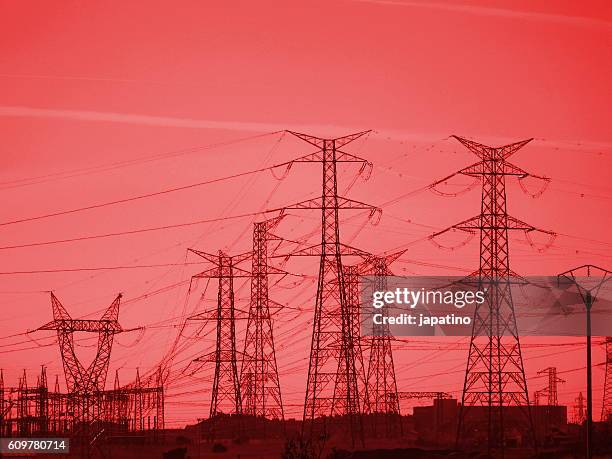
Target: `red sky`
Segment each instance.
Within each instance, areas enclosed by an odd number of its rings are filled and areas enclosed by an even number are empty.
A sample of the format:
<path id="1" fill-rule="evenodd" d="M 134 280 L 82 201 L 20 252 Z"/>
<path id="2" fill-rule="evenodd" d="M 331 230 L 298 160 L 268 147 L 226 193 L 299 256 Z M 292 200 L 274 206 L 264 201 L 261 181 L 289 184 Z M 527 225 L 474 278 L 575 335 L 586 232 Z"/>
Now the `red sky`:
<path id="1" fill-rule="evenodd" d="M 417 189 L 476 160 L 448 135 L 458 134 L 493 145 L 532 137 L 536 138 L 512 159 L 518 166 L 553 179 L 547 193 L 536 201 L 524 195 L 517 183 L 508 183 L 509 211 L 523 220 L 560 233 L 552 249 L 540 255 L 518 234 L 513 236 L 513 269 L 524 274 L 554 274 L 586 262 L 610 267 L 610 175 L 612 135 L 609 128 L 611 66 L 612 10 L 608 2 L 465 2 L 329 1 L 319 2 L 172 2 L 83 4 L 79 2 L 0 2 L 0 110 L 2 222 L 134 196 L 268 166 L 309 152 L 307 145 L 279 133 L 214 148 L 206 146 L 287 128 L 322 135 L 342 135 L 365 128 L 376 131 L 348 148 L 376 165 L 369 182 L 357 181 L 348 196 L 378 205 Z M 285 180 L 279 183 L 269 172 L 140 201 L 0 228 L 0 247 L 130 230 L 234 215 L 280 206 L 319 193 L 320 175 L 314 166 L 294 166 Z M 250 217 L 159 232 L 17 249 L 0 249 L 0 272 L 194 262 L 185 249 L 245 251 L 250 247 Z M 117 292 L 124 292 L 126 300 L 183 281 L 203 267 L 190 265 L 126 270 L 0 276 L 2 337 L 37 327 L 51 318 L 48 296 L 39 292 L 53 289 L 74 317 L 98 311 L 110 303 Z M 380 225 L 362 227 L 363 215 L 344 223 L 342 234 L 364 249 L 380 253 L 416 241 L 397 266 L 396 273 L 462 274 L 430 265 L 454 266 L 471 271 L 477 266 L 477 242 L 452 252 L 440 251 L 422 238 L 436 230 L 478 213 L 480 194 L 474 191 L 451 200 L 421 192 L 384 207 Z M 185 285 L 125 305 L 120 319 L 126 327 L 148 326 L 145 332 L 118 336 L 110 372 L 120 367 L 123 381 L 131 380 L 136 367 L 149 372 L 173 341 L 183 317 L 198 307 L 193 293 L 185 310 Z M 438 342 L 405 344 L 395 352 L 400 390 L 436 389 L 458 391 L 466 351 L 440 353 Z M 307 330 L 314 286 L 305 284 L 299 301 L 307 312 L 283 312 L 276 323 L 282 383 L 289 416 L 300 415 L 309 332 L 295 340 L 294 329 Z M 207 414 L 210 366 L 191 376 L 178 376 L 190 358 L 209 350 L 212 335 L 196 340 L 191 324 L 181 342 L 186 346 L 174 375 L 176 395 L 194 386 L 203 391 L 169 398 L 168 419 L 178 425 Z M 43 363 L 51 375 L 61 372 L 56 345 L 46 332 L 29 335 L 45 348 L 22 336 L 0 340 L 6 384 L 16 384 L 17 373 L 25 366 L 32 374 Z M 584 347 L 527 348 L 526 367 L 529 379 L 546 366 L 556 364 L 567 382 L 561 389 L 560 400 L 569 404 L 583 387 Z M 287 237 L 298 237 L 316 226 L 316 214 L 290 217 L 277 230 Z M 315 275 L 315 261 L 287 266 L 293 270 Z M 116 163 L 172 153 L 181 154 L 127 166 Z M 597 412 L 604 374 L 599 366 L 595 371 Z M 341 174 L 342 189 L 351 183 L 356 171 L 347 167 Z M 287 289 L 277 288 L 271 296 L 287 302 Z M 544 385 L 544 380 L 530 379 L 532 391 Z M 212 284 L 206 294 L 208 308 L 215 296 Z M 431 376 L 449 372 L 433 386 Z M 86 355 L 93 341 L 82 341 Z M 604 358 L 598 347 L 595 362 Z"/>

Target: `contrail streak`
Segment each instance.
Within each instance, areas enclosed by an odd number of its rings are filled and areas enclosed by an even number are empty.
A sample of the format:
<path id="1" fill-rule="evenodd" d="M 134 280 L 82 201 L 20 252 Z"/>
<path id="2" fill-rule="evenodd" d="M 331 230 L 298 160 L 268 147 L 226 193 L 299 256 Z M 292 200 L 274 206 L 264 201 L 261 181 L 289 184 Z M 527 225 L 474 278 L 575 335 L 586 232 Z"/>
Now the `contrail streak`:
<path id="1" fill-rule="evenodd" d="M 175 128 L 208 129 L 228 130 L 263 133 L 279 131 L 287 129 L 304 132 L 310 132 L 325 136 L 344 135 L 348 132 L 363 131 L 371 126 L 350 126 L 306 124 L 296 125 L 277 123 L 267 123 L 236 121 L 221 121 L 201 119 L 172 117 L 79 110 L 39 108 L 19 106 L 0 106 L 0 117 L 51 118 L 79 121 L 104 122 Z M 372 131 L 378 137 L 393 140 L 410 140 L 420 142 L 430 142 L 448 139 L 448 133 L 444 134 L 437 132 L 419 132 L 408 129 L 398 129 L 383 128 Z M 612 147 L 610 142 L 558 140 L 537 138 L 539 144 L 548 146 L 571 147 L 577 149 L 595 149 Z M 511 138 L 498 138 L 480 134 L 474 136 L 485 139 L 502 144 L 514 140 Z"/>
<path id="2" fill-rule="evenodd" d="M 550 13 L 544 13 L 529 11 L 471 5 L 464 5 L 453 3 L 445 3 L 425 1 L 421 2 L 416 1 L 386 0 L 350 0 L 355 2 L 399 6 L 443 10 L 477 15 L 486 16 L 493 16 L 520 19 L 565 24 L 579 26 L 595 26 L 608 28 L 612 28 L 612 22 L 601 19 L 581 16 L 572 16 Z"/>

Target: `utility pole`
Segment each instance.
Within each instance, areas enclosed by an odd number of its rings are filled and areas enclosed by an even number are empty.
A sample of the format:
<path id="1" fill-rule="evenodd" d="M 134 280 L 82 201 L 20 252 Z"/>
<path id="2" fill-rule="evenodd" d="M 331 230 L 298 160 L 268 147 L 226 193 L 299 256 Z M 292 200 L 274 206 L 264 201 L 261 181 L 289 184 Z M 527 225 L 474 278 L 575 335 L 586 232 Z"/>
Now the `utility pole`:
<path id="1" fill-rule="evenodd" d="M 587 368 L 587 388 L 586 433 L 586 458 L 591 459 L 593 454 L 592 449 L 592 424 L 593 420 L 592 405 L 592 354 L 591 343 L 592 339 L 591 320 L 591 310 L 599 292 L 603 285 L 611 278 L 612 272 L 607 270 L 593 265 L 588 264 L 567 271 L 558 275 L 558 283 L 560 287 L 565 288 L 572 286 L 576 287 L 584 303 L 586 312 Z"/>

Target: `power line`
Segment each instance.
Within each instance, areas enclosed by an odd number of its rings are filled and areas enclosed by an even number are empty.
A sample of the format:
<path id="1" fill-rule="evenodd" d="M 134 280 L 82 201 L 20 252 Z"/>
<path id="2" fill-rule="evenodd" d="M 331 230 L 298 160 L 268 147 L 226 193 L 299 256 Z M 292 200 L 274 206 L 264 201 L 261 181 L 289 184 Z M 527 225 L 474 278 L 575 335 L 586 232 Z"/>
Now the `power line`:
<path id="1" fill-rule="evenodd" d="M 231 216 L 200 220 L 184 223 L 145 228 L 118 232 L 84 236 L 66 239 L 62 239 L 6 246 L 0 247 L 0 250 L 5 250 L 32 247 L 74 242 L 88 240 L 105 238 L 136 234 L 193 226 L 212 222 L 232 220 L 274 212 L 279 212 L 283 208 L 278 208 L 259 212 L 254 212 Z"/>
<path id="2" fill-rule="evenodd" d="M 61 180 L 95 173 L 108 171 L 124 167 L 180 156 L 197 152 L 204 150 L 226 146 L 279 133 L 284 131 L 276 131 L 267 133 L 244 137 L 232 140 L 205 145 L 197 147 L 186 148 L 129 160 L 120 161 L 101 165 L 82 168 L 19 179 L 0 182 L 0 190 L 8 189 L 38 184 L 56 180 Z"/>
<path id="3" fill-rule="evenodd" d="M 94 267 L 61 268 L 44 269 L 21 271 L 12 271 L 0 272 L 0 275 L 19 275 L 36 274 L 55 273 L 72 272 L 95 271 L 104 271 L 115 270 L 132 269 L 153 268 L 190 265 L 198 265 L 203 263 L 195 262 L 189 262 L 185 263 L 167 263 L 143 265 L 129 265 Z"/>
<path id="4" fill-rule="evenodd" d="M 5 226 L 44 219 L 64 215 L 115 205 L 158 196 L 220 182 L 241 177 L 250 175 L 284 166 L 288 166 L 291 162 L 286 162 L 267 167 L 235 174 L 223 177 L 195 183 L 183 186 L 171 188 L 155 192 L 112 201 L 105 202 L 77 208 L 71 209 L 20 219 L 0 223 L 0 226 Z"/>

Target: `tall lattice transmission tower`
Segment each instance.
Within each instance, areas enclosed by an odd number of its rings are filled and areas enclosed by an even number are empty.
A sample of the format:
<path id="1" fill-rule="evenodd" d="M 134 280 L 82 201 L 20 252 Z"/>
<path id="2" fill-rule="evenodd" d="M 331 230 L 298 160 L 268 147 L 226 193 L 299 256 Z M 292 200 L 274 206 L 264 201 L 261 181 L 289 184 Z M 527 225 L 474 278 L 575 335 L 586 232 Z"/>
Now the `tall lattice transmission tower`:
<path id="1" fill-rule="evenodd" d="M 238 267 L 238 264 L 250 258 L 250 252 L 234 256 L 229 256 L 220 250 L 217 255 L 191 249 L 189 250 L 211 263 L 212 267 L 193 276 L 193 278 L 213 278 L 218 279 L 217 307 L 213 314 L 207 311 L 191 317 L 192 320 L 213 320 L 216 325 L 216 341 L 215 350 L 199 358 L 198 361 L 213 362 L 215 366 L 211 396 L 210 415 L 211 420 L 220 414 L 242 414 L 242 403 L 237 360 L 236 341 L 236 312 L 234 292 L 234 279 L 238 277 L 250 277 L 250 273 Z"/>
<path id="2" fill-rule="evenodd" d="M 103 429 L 95 423 L 103 419 L 105 413 L 98 394 L 104 393 L 112 348 L 115 335 L 124 331 L 118 320 L 121 295 L 118 295 L 99 320 L 83 319 L 73 319 L 55 295 L 51 293 L 53 320 L 38 328 L 38 330 L 55 330 L 57 334 L 62 360 L 67 388 L 69 392 L 65 410 L 71 414 L 73 424 L 79 427 L 77 438 L 82 457 L 89 457 L 91 453 L 91 448 L 96 438 L 102 434 Z M 98 333 L 97 351 L 95 356 L 88 367 L 84 366 L 76 355 L 74 340 L 74 332 Z M 23 384 L 27 385 L 24 374 Z"/>
<path id="3" fill-rule="evenodd" d="M 268 264 L 268 240 L 279 239 L 270 232 L 280 221 L 283 217 L 279 217 L 254 224 L 251 278 L 251 295 L 242 364 L 240 385 L 243 391 L 243 413 L 259 419 L 277 419 L 284 420 L 284 413 L 273 336 L 273 323 L 271 315 L 271 304 L 275 309 L 278 305 L 270 300 L 268 278 L 269 274 L 285 274 L 285 272 Z"/>
<path id="4" fill-rule="evenodd" d="M 542 370 L 538 371 L 538 375 L 547 375 L 547 386 L 543 389 L 539 390 L 535 392 L 534 403 L 536 406 L 541 404 L 541 400 L 543 397 L 546 401 L 546 405 L 551 406 L 558 406 L 558 383 L 564 383 L 565 381 L 557 376 L 557 367 L 549 367 Z"/>
<path id="5" fill-rule="evenodd" d="M 296 159 L 290 163 L 320 163 L 322 167 L 322 196 L 285 207 L 289 209 L 317 209 L 321 211 L 321 243 L 294 252 L 292 256 L 319 256 L 319 270 L 303 418 L 302 435 L 312 439 L 317 433 L 314 427 L 326 429 L 325 418 L 333 415 L 342 416 L 349 421 L 349 434 L 353 442 L 360 440 L 363 444 L 363 433 L 356 364 L 356 348 L 352 331 L 351 308 L 347 299 L 346 281 L 342 257 L 348 255 L 364 255 L 364 252 L 342 243 L 340 239 L 339 211 L 344 209 L 367 210 L 373 215 L 379 210 L 373 206 L 338 195 L 337 167 L 339 163 L 355 163 L 361 165 L 362 171 L 372 164 L 341 149 L 370 131 L 365 131 L 338 138 L 326 139 L 293 132 L 289 133 L 317 148 L 315 152 Z"/>
<path id="6" fill-rule="evenodd" d="M 487 407 L 485 426 L 489 454 L 504 455 L 508 424 L 504 416 L 504 407 L 512 405 L 523 408 L 524 423 L 530 431 L 534 431 L 524 367 L 512 298 L 511 286 L 517 276 L 510 268 L 509 231 L 518 230 L 528 233 L 538 229 L 510 215 L 507 211 L 506 177 L 513 176 L 523 179 L 529 176 L 539 178 L 508 162 L 508 158 L 531 141 L 530 139 L 498 147 L 491 147 L 457 136 L 452 136 L 478 157 L 479 161 L 435 183 L 433 187 L 459 174 L 480 179 L 482 186 L 481 214 L 432 235 L 432 239 L 445 232 L 454 229 L 480 234 L 480 267 L 472 276 L 476 279 L 480 290 L 487 289 L 487 300 L 476 308 L 466 369 L 458 427 L 457 441 L 460 445 L 464 439 L 482 429 L 482 423 L 470 411 L 473 406 Z"/>
<path id="7" fill-rule="evenodd" d="M 361 309 L 360 286 L 360 265 L 346 265 L 344 269 L 345 282 L 347 298 L 347 302 L 350 310 L 350 321 L 351 333 L 353 337 L 355 360 L 360 406 L 362 413 L 370 413 L 367 378 L 367 367 L 364 360 L 364 354 L 366 343 L 365 338 L 361 336 Z"/>
<path id="8" fill-rule="evenodd" d="M 99 320 L 72 319 L 67 311 L 55 295 L 51 293 L 52 308 L 54 320 L 42 326 L 37 330 L 53 330 L 57 332 L 68 392 L 78 391 L 83 392 L 95 390 L 102 391 L 105 385 L 114 335 L 123 331 L 118 321 L 119 309 L 121 295 L 118 295 Z M 98 350 L 95 357 L 88 368 L 84 367 L 77 357 L 74 348 L 74 332 L 88 332 L 99 333 Z"/>
<path id="9" fill-rule="evenodd" d="M 573 410 L 572 421 L 577 424 L 582 424 L 586 421 L 585 404 L 585 399 L 581 391 L 578 396 L 575 400 L 575 405 L 573 406 Z"/>
<path id="10" fill-rule="evenodd" d="M 372 325 L 372 336 L 368 338 L 369 355 L 367 371 L 367 386 L 368 408 L 373 417 L 373 435 L 378 435 L 379 424 L 384 424 L 384 434 L 388 436 L 395 436 L 401 433 L 402 429 L 400 414 L 400 409 L 392 347 L 393 338 L 388 323 Z M 372 256 L 361 265 L 361 270 L 362 275 L 368 276 L 368 280 L 373 282 L 372 291 L 387 291 L 387 277 L 392 275 L 389 265 L 406 251 L 401 251 L 384 256 Z"/>

